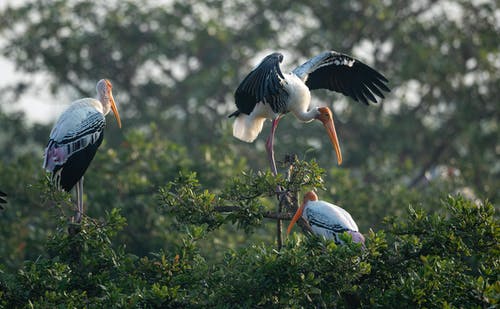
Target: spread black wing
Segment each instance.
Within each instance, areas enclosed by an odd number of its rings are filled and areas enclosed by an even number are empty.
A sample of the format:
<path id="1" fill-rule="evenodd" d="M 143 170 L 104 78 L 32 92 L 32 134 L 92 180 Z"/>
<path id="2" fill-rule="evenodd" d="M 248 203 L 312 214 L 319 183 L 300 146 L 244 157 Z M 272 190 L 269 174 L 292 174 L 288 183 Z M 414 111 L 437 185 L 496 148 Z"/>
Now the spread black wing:
<path id="1" fill-rule="evenodd" d="M 391 92 L 387 85 L 388 81 L 383 75 L 364 63 L 347 55 L 331 51 L 321 54 L 325 57 L 316 57 L 310 60 L 316 59 L 319 63 L 306 67 L 309 71 L 304 72 L 307 78 L 306 83 L 310 90 L 319 89 L 329 89 L 343 94 L 366 104 L 370 101 L 377 103 L 376 97 L 384 98 L 383 91 Z"/>
<path id="2" fill-rule="evenodd" d="M 265 57 L 260 64 L 245 77 L 238 87 L 235 93 L 235 100 L 238 111 L 228 117 L 236 116 L 240 113 L 250 114 L 257 103 L 262 102 L 265 104 L 269 104 L 274 112 L 279 113 L 286 112 L 286 101 L 289 95 L 283 87 L 284 77 L 280 69 L 279 65 L 283 58 L 282 53 L 274 53 Z"/>

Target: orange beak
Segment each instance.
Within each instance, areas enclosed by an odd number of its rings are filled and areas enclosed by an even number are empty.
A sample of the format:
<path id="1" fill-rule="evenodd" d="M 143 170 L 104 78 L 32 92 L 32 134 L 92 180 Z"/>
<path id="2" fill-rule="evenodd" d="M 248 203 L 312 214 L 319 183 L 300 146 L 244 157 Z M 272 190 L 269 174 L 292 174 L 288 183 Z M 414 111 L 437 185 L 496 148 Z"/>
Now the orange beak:
<path id="1" fill-rule="evenodd" d="M 291 231 L 293 226 L 298 220 L 301 216 L 305 207 L 306 202 L 303 202 L 302 204 L 297 210 L 289 225 L 287 229 L 287 234 L 288 236 Z"/>
<path id="2" fill-rule="evenodd" d="M 313 191 L 308 191 L 304 196 L 302 205 L 298 208 L 287 229 L 287 236 L 290 233 L 293 226 L 298 220 L 301 216 L 302 215 L 306 205 L 309 201 L 315 201 L 319 200 L 317 194 Z"/>
<path id="3" fill-rule="evenodd" d="M 336 132 L 336 131 L 333 119 L 333 115 L 331 111 L 328 107 L 319 107 L 320 115 L 316 118 L 322 122 L 334 147 L 337 156 L 338 164 L 339 165 L 343 164 L 342 163 L 342 156 L 340 147 Z"/>
<path id="4" fill-rule="evenodd" d="M 111 108 L 115 117 L 117 120 L 119 128 L 121 128 L 121 121 L 113 96 L 110 91 L 110 96 Z"/>

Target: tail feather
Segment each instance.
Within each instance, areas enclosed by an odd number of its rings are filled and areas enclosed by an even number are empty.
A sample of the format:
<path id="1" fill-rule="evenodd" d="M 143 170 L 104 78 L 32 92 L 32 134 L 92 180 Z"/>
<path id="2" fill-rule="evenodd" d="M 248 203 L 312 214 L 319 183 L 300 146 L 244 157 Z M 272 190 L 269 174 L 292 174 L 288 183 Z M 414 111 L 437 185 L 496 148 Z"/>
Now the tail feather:
<path id="1" fill-rule="evenodd" d="M 241 112 L 236 118 L 233 125 L 233 136 L 241 140 L 249 143 L 254 141 L 262 130 L 264 122 L 267 118 L 256 117 L 252 117 Z"/>

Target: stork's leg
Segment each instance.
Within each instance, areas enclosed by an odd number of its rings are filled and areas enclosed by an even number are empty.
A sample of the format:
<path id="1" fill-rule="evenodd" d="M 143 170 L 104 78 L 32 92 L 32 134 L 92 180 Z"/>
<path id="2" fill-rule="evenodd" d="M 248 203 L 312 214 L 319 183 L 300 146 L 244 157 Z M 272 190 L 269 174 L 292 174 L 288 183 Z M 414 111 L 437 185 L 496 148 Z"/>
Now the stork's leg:
<path id="1" fill-rule="evenodd" d="M 78 181 L 76 185 L 77 205 L 77 210 L 75 218 L 75 222 L 80 224 L 83 213 L 83 184 L 84 178 L 82 175 L 82 178 Z"/>
<path id="2" fill-rule="evenodd" d="M 272 173 L 276 176 L 277 174 L 277 170 L 274 155 L 274 137 L 275 133 L 278 123 L 281 118 L 281 115 L 273 119 L 272 123 L 271 132 L 266 142 L 266 148 L 268 156 L 268 160 L 269 160 Z"/>
<path id="3" fill-rule="evenodd" d="M 272 122 L 271 132 L 266 142 L 266 148 L 268 155 L 269 160 L 272 173 L 276 176 L 277 174 L 277 170 L 274 155 L 274 138 L 275 132 L 281 116 L 277 116 Z M 277 221 L 277 238 L 278 250 L 280 250 L 282 246 L 282 222 L 279 218 Z M 278 213 L 281 213 L 282 208 L 281 207 L 282 203 L 281 199 L 282 193 L 282 189 L 279 185 L 276 189 L 278 202 Z"/>

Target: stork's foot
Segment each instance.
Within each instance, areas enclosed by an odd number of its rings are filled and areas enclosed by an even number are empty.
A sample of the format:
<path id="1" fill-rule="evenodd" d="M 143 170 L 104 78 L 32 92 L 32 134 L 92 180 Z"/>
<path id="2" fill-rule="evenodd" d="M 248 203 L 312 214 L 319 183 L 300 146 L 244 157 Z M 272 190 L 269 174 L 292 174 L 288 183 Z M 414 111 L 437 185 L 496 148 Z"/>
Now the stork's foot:
<path id="1" fill-rule="evenodd" d="M 277 186 L 276 189 L 275 193 L 276 193 L 278 197 L 281 197 L 287 194 L 289 192 L 286 189 L 280 186 Z"/>
<path id="2" fill-rule="evenodd" d="M 288 190 L 280 186 L 279 185 L 276 189 L 276 196 L 279 202 L 282 203 L 287 204 L 287 199 L 289 203 L 289 201 L 291 197 L 291 192 Z"/>
<path id="3" fill-rule="evenodd" d="M 77 222 L 75 217 L 71 217 L 70 221 L 68 224 L 68 232 L 70 236 L 73 236 L 77 234 L 81 231 L 81 224 L 80 222 L 81 218 Z"/>

